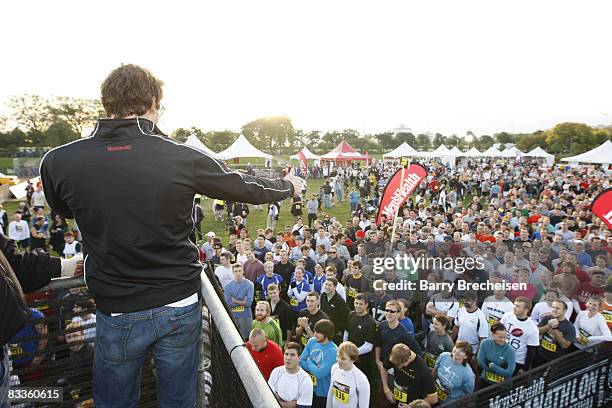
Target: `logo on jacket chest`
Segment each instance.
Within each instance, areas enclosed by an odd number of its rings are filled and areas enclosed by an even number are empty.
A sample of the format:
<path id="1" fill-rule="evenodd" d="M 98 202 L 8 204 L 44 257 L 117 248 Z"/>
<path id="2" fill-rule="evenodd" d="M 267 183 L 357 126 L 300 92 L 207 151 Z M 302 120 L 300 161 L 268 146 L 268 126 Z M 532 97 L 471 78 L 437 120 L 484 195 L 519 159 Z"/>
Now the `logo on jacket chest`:
<path id="1" fill-rule="evenodd" d="M 132 150 L 132 145 L 130 144 L 126 145 L 120 146 L 107 146 L 106 148 L 108 152 L 127 151 Z"/>

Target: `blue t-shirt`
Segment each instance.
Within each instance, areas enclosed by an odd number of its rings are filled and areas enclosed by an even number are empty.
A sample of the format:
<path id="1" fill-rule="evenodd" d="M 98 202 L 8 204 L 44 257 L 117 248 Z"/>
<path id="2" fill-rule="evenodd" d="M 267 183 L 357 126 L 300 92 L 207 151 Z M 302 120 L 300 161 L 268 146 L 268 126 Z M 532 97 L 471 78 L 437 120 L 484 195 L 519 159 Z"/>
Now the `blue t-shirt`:
<path id="1" fill-rule="evenodd" d="M 469 364 L 464 365 L 455 363 L 450 352 L 443 352 L 438 358 L 434 367 L 437 369 L 437 379 L 444 388 L 448 391 L 448 399 L 458 399 L 474 392 L 475 382 L 475 376 Z"/>
<path id="2" fill-rule="evenodd" d="M 414 326 L 412 321 L 409 317 L 405 317 L 405 318 L 399 321 L 401 325 L 403 325 L 407 330 L 410 335 L 414 336 L 415 332 Z"/>
<path id="3" fill-rule="evenodd" d="M 236 318 L 246 318 L 244 317 L 252 318 L 251 309 L 254 293 L 254 286 L 252 282 L 247 279 L 242 279 L 241 283 L 233 280 L 228 283 L 224 289 L 224 295 L 232 314 Z M 246 300 L 246 305 L 241 305 L 231 302 L 232 297 L 239 301 Z"/>
<path id="4" fill-rule="evenodd" d="M 323 285 L 326 279 L 327 278 L 325 274 L 324 274 L 319 277 L 315 276 L 314 276 L 312 281 L 313 285 L 313 291 L 319 293 L 321 293 Z"/>
<path id="5" fill-rule="evenodd" d="M 34 355 L 38 349 L 39 338 L 39 334 L 35 328 L 35 324 L 44 322 L 42 320 L 36 321 L 40 319 L 44 319 L 44 314 L 38 310 L 30 307 L 31 317 L 29 323 L 25 326 L 9 341 L 9 345 L 11 352 L 11 356 L 13 360 L 13 364 L 22 365 L 28 365 L 32 362 Z"/>
<path id="6" fill-rule="evenodd" d="M 316 338 L 312 337 L 308 342 L 304 349 L 300 358 L 300 366 L 311 376 L 313 383 L 314 395 L 321 397 L 327 397 L 331 382 L 331 368 L 336 362 L 337 345 L 330 341 L 326 344 L 318 343 Z"/>
<path id="7" fill-rule="evenodd" d="M 266 274 L 262 275 L 257 278 L 256 281 L 262 288 L 261 295 L 261 299 L 264 300 L 267 298 L 267 289 L 270 284 L 275 284 L 278 286 L 280 291 L 280 283 L 284 281 L 281 275 L 274 273 L 272 277 L 269 278 Z"/>

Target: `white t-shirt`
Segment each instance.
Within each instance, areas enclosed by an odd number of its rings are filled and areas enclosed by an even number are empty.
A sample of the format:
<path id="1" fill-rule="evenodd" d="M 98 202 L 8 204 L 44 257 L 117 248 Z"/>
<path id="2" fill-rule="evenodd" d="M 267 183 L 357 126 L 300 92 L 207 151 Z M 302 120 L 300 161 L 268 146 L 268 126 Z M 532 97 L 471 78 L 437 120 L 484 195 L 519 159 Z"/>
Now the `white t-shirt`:
<path id="1" fill-rule="evenodd" d="M 471 344 L 473 352 L 476 353 L 480 342 L 480 338 L 488 338 L 489 328 L 485 316 L 482 310 L 478 309 L 472 312 L 468 312 L 464 306 L 458 310 L 457 317 L 455 320 L 455 325 L 459 327 L 457 340 L 466 341 Z"/>
<path id="2" fill-rule="evenodd" d="M 457 317 L 457 313 L 459 309 L 459 304 L 454 297 L 444 298 L 440 293 L 433 295 L 426 307 L 434 307 L 437 311 L 442 312 L 446 312 L 448 317 L 453 319 Z"/>
<path id="3" fill-rule="evenodd" d="M 513 311 L 513 303 L 509 299 L 505 297 L 501 300 L 497 300 L 494 295 L 486 297 L 482 305 L 482 309 L 489 326 L 490 327 L 494 324 L 500 321 L 505 313 Z"/>
<path id="4" fill-rule="evenodd" d="M 42 191 L 38 191 L 33 193 L 31 201 L 32 201 L 32 205 L 35 207 L 44 207 L 46 203 L 45 197 L 43 192 Z"/>
<path id="5" fill-rule="evenodd" d="M 19 241 L 31 238 L 30 237 L 30 230 L 27 222 L 23 220 L 19 221 L 13 221 L 9 222 L 8 232 L 9 238 L 14 239 L 12 240 Z"/>
<path id="6" fill-rule="evenodd" d="M 539 346 L 539 331 L 537 326 L 533 320 L 528 317 L 525 321 L 520 321 L 512 311 L 504 314 L 501 321 L 505 326 L 507 330 L 507 336 L 508 342 L 515 352 L 516 360 L 516 364 L 524 364 L 527 353 L 527 346 Z"/>
<path id="7" fill-rule="evenodd" d="M 584 337 L 588 338 L 589 342 L 586 347 L 591 346 L 606 341 L 612 341 L 612 336 L 604 316 L 600 313 L 598 313 L 592 317 L 589 318 L 588 311 L 581 311 L 577 316 L 574 324 L 576 329 L 576 337 Z M 583 349 L 585 346 L 577 342 L 574 344 L 579 348 Z"/>
<path id="8" fill-rule="evenodd" d="M 552 308 L 544 301 L 539 302 L 534 306 L 530 316 L 533 321 L 537 324 L 543 320 L 546 316 L 552 316 Z M 569 320 L 571 316 L 573 310 L 573 306 L 572 302 L 565 302 L 567 307 L 565 315 L 565 319 Z"/>
<path id="9" fill-rule="evenodd" d="M 219 280 L 223 289 L 225 289 L 225 287 L 228 283 L 234 279 L 232 268 L 232 266 L 229 266 L 225 267 L 221 265 L 215 269 L 215 275 Z"/>
<path id="10" fill-rule="evenodd" d="M 296 405 L 311 406 L 313 395 L 313 384 L 311 378 L 301 367 L 296 374 L 289 374 L 286 370 L 285 366 L 280 366 L 273 369 L 269 379 L 268 383 L 273 392 L 285 401 L 296 401 Z"/>
<path id="11" fill-rule="evenodd" d="M 370 385 L 368 379 L 360 369 L 355 366 L 349 371 L 341 370 L 336 362 L 331 369 L 331 380 L 330 387 L 327 398 L 327 403 L 326 408 L 365 408 L 369 407 L 370 391 Z"/>

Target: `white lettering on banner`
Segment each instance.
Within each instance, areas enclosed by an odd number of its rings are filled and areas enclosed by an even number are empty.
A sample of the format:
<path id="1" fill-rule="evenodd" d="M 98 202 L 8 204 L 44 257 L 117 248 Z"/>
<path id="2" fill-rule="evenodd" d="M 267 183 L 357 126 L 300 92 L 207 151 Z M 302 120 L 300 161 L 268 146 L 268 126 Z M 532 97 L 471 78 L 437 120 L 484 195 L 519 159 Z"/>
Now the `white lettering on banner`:
<path id="1" fill-rule="evenodd" d="M 612 374 L 608 372 L 612 365 L 607 359 L 546 384 L 545 376 L 533 381 L 529 385 L 517 387 L 505 395 L 499 395 L 494 398 L 489 399 L 489 408 L 508 408 L 519 406 L 526 408 L 554 408 L 577 407 L 604 407 L 612 396 L 605 393 L 610 393 L 608 376 Z"/>
<path id="2" fill-rule="evenodd" d="M 608 222 L 612 224 L 612 210 L 611 210 L 605 215 L 604 216 L 604 217 Z"/>
<path id="3" fill-rule="evenodd" d="M 403 199 L 409 195 L 416 187 L 420 181 L 421 177 L 413 173 L 404 180 L 402 185 L 396 190 L 392 196 L 391 200 L 388 205 L 381 209 L 382 214 L 386 215 L 388 219 L 393 219 L 395 216 L 399 207 L 403 201 Z"/>

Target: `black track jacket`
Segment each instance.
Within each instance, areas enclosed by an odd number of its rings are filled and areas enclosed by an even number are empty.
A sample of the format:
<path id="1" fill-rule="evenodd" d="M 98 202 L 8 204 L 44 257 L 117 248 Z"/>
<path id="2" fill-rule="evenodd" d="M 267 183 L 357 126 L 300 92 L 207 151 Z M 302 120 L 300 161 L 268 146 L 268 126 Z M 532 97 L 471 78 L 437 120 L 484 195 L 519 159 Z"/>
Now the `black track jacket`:
<path id="1" fill-rule="evenodd" d="M 75 219 L 83 236 L 85 259 L 84 273 L 87 286 L 96 298 L 97 306 L 106 313 L 124 313 L 159 307 L 185 298 L 199 290 L 201 268 L 196 245 L 187 239 L 194 227 L 194 195 L 198 193 L 213 198 L 258 204 L 282 200 L 293 195 L 293 187 L 290 182 L 280 179 L 274 180 L 255 177 L 228 170 L 226 166 L 200 150 L 175 141 L 162 134 L 152 122 L 142 118 L 127 119 L 100 119 L 91 136 L 59 147 L 48 152 L 42 160 L 40 172 L 46 199 L 50 206 L 65 217 Z"/>

